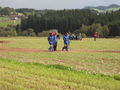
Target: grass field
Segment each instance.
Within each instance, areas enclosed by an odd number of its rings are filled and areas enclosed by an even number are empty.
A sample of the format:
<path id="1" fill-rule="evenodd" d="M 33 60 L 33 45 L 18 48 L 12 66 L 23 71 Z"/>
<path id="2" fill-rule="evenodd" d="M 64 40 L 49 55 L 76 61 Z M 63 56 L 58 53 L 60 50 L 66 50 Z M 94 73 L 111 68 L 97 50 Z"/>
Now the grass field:
<path id="1" fill-rule="evenodd" d="M 120 8 L 109 8 L 104 10 L 93 8 L 90 9 L 100 12 L 101 13 L 109 12 L 114 11 L 116 11 L 120 9 Z"/>
<path id="2" fill-rule="evenodd" d="M 70 46 L 70 51 L 66 52 L 60 51 L 63 45 L 63 43 L 62 39 L 59 41 L 58 46 L 58 51 L 54 52 L 39 52 L 29 51 L 29 48 L 31 50 L 47 50 L 49 46 L 47 40 L 47 38 L 33 37 L 15 37 L 17 38 L 12 37 L 6 38 L 2 37 L 1 36 L 0 41 L 9 41 L 9 43 L 0 43 L 0 58 L 1 56 L 0 63 L 0 89 L 4 90 L 13 89 L 23 90 L 24 89 L 37 89 L 35 90 L 43 89 L 54 90 L 59 89 L 84 90 L 120 90 L 120 53 L 108 52 L 97 52 L 85 51 L 88 50 L 97 50 L 120 51 L 120 40 L 119 38 L 107 39 L 97 39 L 97 42 L 93 41 L 93 38 L 86 38 L 81 41 L 71 41 Z M 14 48 L 19 48 L 20 50 L 16 51 L 12 50 Z M 28 51 L 19 51 L 23 48 Z M 3 51 L 4 48 L 6 51 Z"/>
<path id="3" fill-rule="evenodd" d="M 16 25 L 20 23 L 20 20 L 12 20 L 8 17 L 4 17 L 0 16 L 0 27 L 7 27 L 9 25 Z"/>

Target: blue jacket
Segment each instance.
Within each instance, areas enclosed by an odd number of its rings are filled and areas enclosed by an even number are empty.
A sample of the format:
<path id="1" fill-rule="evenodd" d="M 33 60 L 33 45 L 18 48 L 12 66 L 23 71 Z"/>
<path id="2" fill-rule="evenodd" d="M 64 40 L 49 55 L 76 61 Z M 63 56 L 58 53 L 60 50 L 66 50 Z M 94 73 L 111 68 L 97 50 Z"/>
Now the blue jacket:
<path id="1" fill-rule="evenodd" d="M 67 45 L 69 44 L 70 36 L 68 35 L 64 35 L 63 40 L 64 40 L 64 44 L 68 44 Z"/>
<path id="2" fill-rule="evenodd" d="M 52 45 L 53 45 L 55 41 L 55 37 L 51 35 L 48 37 L 49 44 Z"/>
<path id="3" fill-rule="evenodd" d="M 60 38 L 60 36 L 58 35 L 53 36 L 55 37 L 55 43 L 56 41 L 57 43 Z"/>
<path id="4" fill-rule="evenodd" d="M 56 35 L 54 36 L 55 38 L 55 42 L 58 42 L 58 39 Z"/>

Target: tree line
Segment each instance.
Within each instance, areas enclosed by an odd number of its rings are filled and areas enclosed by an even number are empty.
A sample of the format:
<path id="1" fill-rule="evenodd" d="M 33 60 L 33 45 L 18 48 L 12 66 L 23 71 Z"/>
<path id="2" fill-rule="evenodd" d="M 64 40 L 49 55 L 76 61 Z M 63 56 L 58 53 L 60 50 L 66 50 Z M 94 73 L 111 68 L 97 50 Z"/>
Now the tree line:
<path id="1" fill-rule="evenodd" d="M 32 35 L 40 35 L 38 34 L 44 31 L 47 31 L 51 29 L 58 29 L 59 33 L 63 33 L 62 34 L 66 32 L 77 33 L 83 33 L 88 36 L 92 36 L 93 32 L 97 31 L 98 32 L 100 33 L 101 37 L 114 36 L 120 36 L 120 10 L 116 11 L 114 11 L 103 13 L 98 13 L 97 11 L 86 9 L 77 9 L 65 10 L 67 9 L 61 10 L 39 10 L 24 8 L 19 9 L 15 9 L 7 7 L 4 8 L 0 7 L 0 15 L 10 15 L 14 14 L 21 13 L 25 15 L 25 19 L 24 17 L 21 21 L 21 24 L 17 25 L 16 28 L 17 35 L 18 35 L 24 32 L 25 33 L 24 35 L 30 35 L 26 32 L 31 32 L 34 34 L 29 34 Z"/>
<path id="2" fill-rule="evenodd" d="M 1 6 L 0 8 L 0 15 L 11 15 L 16 13 L 15 9 L 7 7 L 2 8 Z"/>
<path id="3" fill-rule="evenodd" d="M 53 29 L 58 29 L 60 33 L 69 32 L 73 33 L 76 32 L 80 32 L 85 34 L 89 36 L 90 36 L 94 33 L 93 32 L 97 31 L 99 32 L 101 36 L 105 37 L 110 36 L 120 36 L 120 10 L 118 11 L 113 12 L 99 13 L 95 11 L 91 10 L 84 9 L 82 10 L 76 9 L 74 10 L 49 10 L 45 13 L 36 13 L 29 16 L 21 21 L 21 30 L 23 30 L 23 31 L 29 28 L 32 28 L 36 34 L 43 31 Z M 86 30 L 87 27 L 87 32 Z"/>

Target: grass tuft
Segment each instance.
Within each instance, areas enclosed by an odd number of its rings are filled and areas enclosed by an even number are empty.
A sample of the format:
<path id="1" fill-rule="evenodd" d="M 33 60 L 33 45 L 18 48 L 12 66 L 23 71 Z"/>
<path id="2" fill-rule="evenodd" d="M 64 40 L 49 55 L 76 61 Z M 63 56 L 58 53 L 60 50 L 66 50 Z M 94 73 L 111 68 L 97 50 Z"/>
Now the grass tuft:
<path id="1" fill-rule="evenodd" d="M 57 69 L 64 70 L 74 71 L 75 70 L 70 67 L 65 66 L 57 64 L 51 64 L 49 65 L 45 65 L 49 68 L 53 68 Z"/>
<path id="2" fill-rule="evenodd" d="M 117 80 L 119 80 L 120 82 L 120 75 L 114 75 L 114 79 Z"/>

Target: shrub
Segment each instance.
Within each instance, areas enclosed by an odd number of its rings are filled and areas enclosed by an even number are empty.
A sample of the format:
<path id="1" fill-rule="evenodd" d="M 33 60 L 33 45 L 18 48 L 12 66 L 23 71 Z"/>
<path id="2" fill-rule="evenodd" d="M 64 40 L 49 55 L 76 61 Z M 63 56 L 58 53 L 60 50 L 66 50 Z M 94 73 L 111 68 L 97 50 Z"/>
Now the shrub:
<path id="1" fill-rule="evenodd" d="M 39 38 L 40 37 L 48 37 L 50 31 L 44 31 L 40 33 L 38 33 Z"/>
<path id="2" fill-rule="evenodd" d="M 85 38 L 87 37 L 85 33 L 82 33 L 82 37 Z"/>
<path id="3" fill-rule="evenodd" d="M 31 28 L 28 29 L 22 32 L 22 35 L 25 36 L 36 36 L 36 35 L 33 29 Z"/>
<path id="4" fill-rule="evenodd" d="M 16 30 L 13 28 L 7 27 L 5 28 L 1 27 L 0 30 L 0 36 L 3 37 L 13 36 L 17 36 Z"/>
<path id="5" fill-rule="evenodd" d="M 91 37 L 92 35 L 93 37 L 94 32 L 98 32 L 101 38 L 102 37 L 107 37 L 109 34 L 109 29 L 107 25 L 103 26 L 100 24 L 93 24 L 89 26 L 83 25 L 82 25 L 79 31 L 81 30 L 81 32 L 85 34 L 82 35 L 86 34 L 86 35 Z M 76 32 L 78 32 L 77 30 Z"/>

